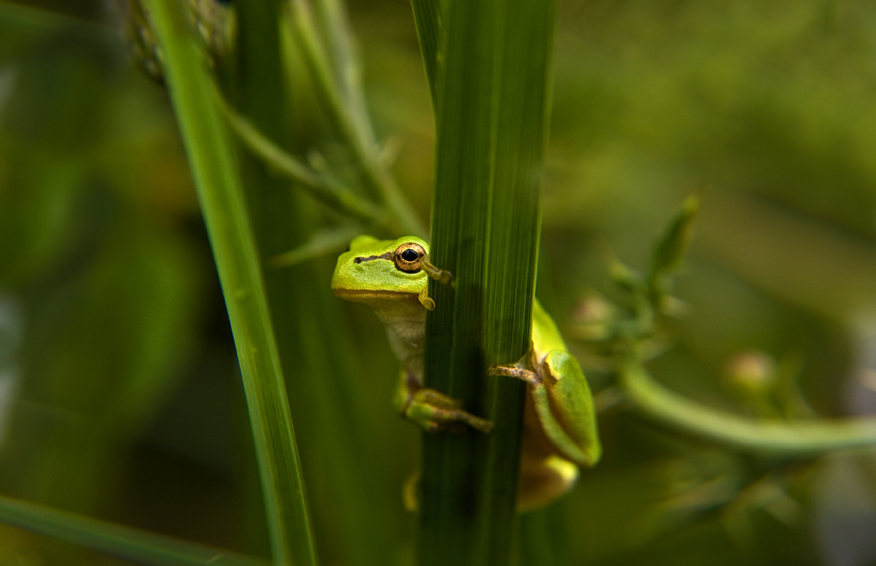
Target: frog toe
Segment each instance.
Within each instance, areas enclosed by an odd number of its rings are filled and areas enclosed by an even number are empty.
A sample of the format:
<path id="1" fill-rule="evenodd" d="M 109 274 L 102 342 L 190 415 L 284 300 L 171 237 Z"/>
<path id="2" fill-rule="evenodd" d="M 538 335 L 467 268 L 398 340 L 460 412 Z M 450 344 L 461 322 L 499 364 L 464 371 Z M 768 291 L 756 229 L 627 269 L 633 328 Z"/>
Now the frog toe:
<path id="1" fill-rule="evenodd" d="M 420 389 L 412 397 L 404 410 L 404 416 L 417 424 L 427 432 L 449 431 L 454 432 L 462 432 L 466 425 L 485 433 L 491 432 L 493 423 L 462 410 L 462 402 L 432 389 Z"/>

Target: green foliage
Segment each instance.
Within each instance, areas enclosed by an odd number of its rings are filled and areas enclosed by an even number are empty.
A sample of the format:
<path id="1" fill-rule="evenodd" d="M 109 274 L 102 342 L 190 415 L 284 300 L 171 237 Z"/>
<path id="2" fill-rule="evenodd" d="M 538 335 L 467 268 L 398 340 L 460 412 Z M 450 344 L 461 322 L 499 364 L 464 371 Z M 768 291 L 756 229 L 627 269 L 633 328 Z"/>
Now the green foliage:
<path id="1" fill-rule="evenodd" d="M 253 3 L 223 25 L 184 30 L 188 41 L 211 43 L 211 55 L 193 46 L 184 80 L 214 77 L 224 96 L 194 97 L 181 122 L 207 114 L 216 128 L 189 157 L 193 165 L 215 144 L 227 144 L 226 156 L 196 167 L 199 181 L 238 185 L 253 236 L 244 271 L 264 280 L 265 307 L 256 313 L 273 326 L 253 360 L 282 368 L 298 445 L 316 552 L 325 564 L 413 564 L 421 549 L 399 491 L 419 462 L 417 432 L 389 409 L 397 368 L 380 327 L 363 308 L 339 304 L 327 288 L 334 254 L 353 233 L 422 233 L 433 183 L 450 192 L 453 169 L 484 177 L 499 210 L 528 207 L 500 200 L 543 179 L 543 227 L 530 224 L 535 212 L 483 226 L 486 213 L 467 229 L 491 235 L 457 250 L 450 245 L 465 232 L 453 230 L 486 194 L 472 189 L 453 214 L 434 204 L 435 263 L 464 283 L 492 273 L 472 288 L 433 289 L 439 308 L 468 293 L 474 298 L 452 308 L 476 333 L 505 321 L 485 312 L 513 314 L 507 332 L 487 333 L 487 355 L 506 362 L 522 348 L 536 237 L 540 229 L 538 296 L 558 323 L 597 393 L 605 457 L 562 502 L 508 522 L 513 443 L 479 436 L 429 441 L 464 444 L 478 454 L 441 464 L 441 490 L 475 489 L 471 512 L 454 532 L 480 550 L 515 539 L 511 550 L 519 564 L 816 564 L 838 554 L 866 556 L 873 541 L 847 526 L 876 516 L 866 459 L 851 455 L 822 458 L 824 449 L 871 443 L 871 422 L 843 420 L 871 403 L 876 191 L 872 89 L 875 11 L 868 2 L 646 2 L 560 3 L 554 44 L 551 134 L 543 169 L 538 168 L 544 115 L 481 99 L 483 85 L 501 84 L 495 98 L 537 105 L 544 79 L 518 79 L 535 90 L 522 93 L 508 74 L 484 72 L 498 56 L 507 67 L 543 64 L 545 52 L 523 36 L 488 54 L 484 49 L 512 20 L 490 20 L 465 35 L 473 50 L 463 56 L 443 42 L 441 2 L 415 0 L 413 17 L 405 3 L 363 0 L 343 6 L 337 0 L 299 0 L 276 12 L 277 2 Z M 41 0 L 42 12 L 0 2 L 0 492 L 16 497 L 0 504 L 4 521 L 58 537 L 58 541 L 9 526 L 0 527 L 0 562 L 32 559 L 51 564 L 116 562 L 60 540 L 114 552 L 105 535 L 117 536 L 125 556 L 143 563 L 179 544 L 194 555 L 225 547 L 241 560 L 269 554 L 270 539 L 252 432 L 201 210 L 211 217 L 209 199 L 198 204 L 175 116 L 164 90 L 130 69 L 118 38 L 101 22 L 103 3 Z M 696 190 L 700 203 L 684 268 L 693 201 L 658 235 L 680 201 Z M 476 409 L 500 422 L 477 374 L 470 393 Z M 155 67 L 162 54 L 141 21 L 139 51 Z M 209 547 L 174 542 L 143 531 L 162 532 Z M 487 140 L 496 153 L 464 152 Z M 215 32 L 230 27 L 238 34 L 225 44 Z M 523 137 L 531 153 L 510 158 Z M 283 491 L 294 486 L 287 469 L 278 480 Z M 448 106 L 447 89 L 455 89 L 461 107 Z M 521 168 L 505 178 L 499 172 L 512 161 Z M 283 429 L 283 409 L 266 425 Z M 57 510 L 100 517 L 116 527 Z M 499 4 L 468 2 L 467 11 Z M 209 25 L 209 10 L 193 14 Z"/>

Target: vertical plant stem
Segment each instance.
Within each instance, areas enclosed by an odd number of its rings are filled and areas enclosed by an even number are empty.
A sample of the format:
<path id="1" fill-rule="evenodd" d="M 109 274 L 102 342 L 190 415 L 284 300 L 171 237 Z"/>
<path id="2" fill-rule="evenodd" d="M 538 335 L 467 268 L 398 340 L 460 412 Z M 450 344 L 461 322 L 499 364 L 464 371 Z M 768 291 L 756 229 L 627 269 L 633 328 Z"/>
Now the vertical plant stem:
<path id="1" fill-rule="evenodd" d="M 490 221 L 486 263 L 485 346 L 487 364 L 513 363 L 531 348 L 531 323 L 540 226 L 540 178 L 547 136 L 547 122 L 550 105 L 550 57 L 553 33 L 554 5 L 552 0 L 503 0 L 494 16 L 502 25 L 497 27 L 495 41 L 497 56 L 492 100 L 494 161 L 491 196 L 488 213 Z M 479 439 L 484 445 L 478 467 L 483 472 L 477 528 L 474 534 L 473 558 L 475 564 L 508 563 L 517 487 L 517 469 L 525 387 L 513 379 L 490 378 L 486 381 L 485 400 L 486 413 L 497 426 L 489 439 Z"/>
<path id="2" fill-rule="evenodd" d="M 484 377 L 486 364 L 513 363 L 529 350 L 531 331 L 531 315 L 540 221 L 537 191 L 546 137 L 548 99 L 549 55 L 552 42 L 554 5 L 551 0 L 448 0 L 443 22 L 444 66 L 439 66 L 435 103 L 438 132 L 432 250 L 433 262 L 455 274 L 453 288 L 429 283 L 437 307 L 427 318 L 426 385 L 463 400 L 467 410 L 489 417 L 497 426 L 490 436 L 426 435 L 424 443 L 419 559 L 420 566 L 447 564 L 509 564 L 513 540 L 524 384 L 507 378 Z M 431 18 L 418 14 L 417 21 Z"/>
<path id="3" fill-rule="evenodd" d="M 467 411 L 481 413 L 479 387 L 485 368 L 482 340 L 483 281 L 484 247 L 488 227 L 484 214 L 488 205 L 492 150 L 490 100 L 492 92 L 492 20 L 486 17 L 482 28 L 476 34 L 477 20 L 462 17 L 458 26 L 447 24 L 448 48 L 452 53 L 435 100 L 437 120 L 436 187 L 433 200 L 431 254 L 435 264 L 454 273 L 453 286 L 430 285 L 429 294 L 436 300 L 436 309 L 427 316 L 427 341 L 424 374 L 425 385 L 462 400 Z M 476 511 L 475 432 L 461 436 L 442 434 L 424 436 L 418 554 L 418 565 L 467 564 Z M 458 56 L 467 46 L 470 58 L 468 64 Z M 486 8 L 488 2 L 471 2 L 470 9 Z M 449 8 L 459 12 L 463 6 L 455 3 Z"/>
<path id="4" fill-rule="evenodd" d="M 274 563 L 280 565 L 294 564 L 301 566 L 316 564 L 295 438 L 274 334 L 269 314 L 254 234 L 237 167 L 233 146 L 217 105 L 214 87 L 205 67 L 203 55 L 192 37 L 178 3 L 173 0 L 147 0 L 155 32 L 163 51 L 166 76 L 194 176 L 198 194 L 214 253 L 238 353 L 264 493 Z"/>

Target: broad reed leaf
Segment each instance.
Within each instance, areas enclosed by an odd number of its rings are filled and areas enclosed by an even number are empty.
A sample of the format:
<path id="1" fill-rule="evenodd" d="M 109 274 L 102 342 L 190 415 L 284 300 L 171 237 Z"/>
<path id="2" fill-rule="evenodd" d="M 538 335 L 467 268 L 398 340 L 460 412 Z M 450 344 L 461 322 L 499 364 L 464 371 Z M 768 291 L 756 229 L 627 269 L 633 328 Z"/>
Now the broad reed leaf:
<path id="1" fill-rule="evenodd" d="M 540 223 L 539 182 L 546 137 L 554 3 L 542 0 L 469 2 L 449 0 L 440 18 L 444 50 L 435 57 L 439 64 L 435 102 L 438 134 L 431 253 L 435 264 L 454 273 L 454 286 L 429 285 L 437 306 L 427 319 L 426 385 L 463 400 L 467 410 L 491 419 L 497 427 L 488 437 L 473 432 L 464 436 L 426 435 L 424 446 L 419 564 L 509 564 L 515 527 L 515 507 L 524 389 L 523 382 L 484 376 L 487 363 L 513 363 L 527 352 L 530 344 L 531 316 Z M 431 14 L 417 13 L 417 22 L 436 20 Z M 415 1 L 416 11 L 435 6 Z M 430 45 L 422 45 L 428 68 Z"/>

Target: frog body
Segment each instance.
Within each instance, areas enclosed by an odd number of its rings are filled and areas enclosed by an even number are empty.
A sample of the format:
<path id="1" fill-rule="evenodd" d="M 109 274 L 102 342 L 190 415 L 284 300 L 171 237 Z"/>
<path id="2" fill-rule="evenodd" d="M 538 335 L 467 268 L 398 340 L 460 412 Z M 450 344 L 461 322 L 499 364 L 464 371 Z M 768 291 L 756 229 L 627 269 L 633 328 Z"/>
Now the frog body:
<path id="1" fill-rule="evenodd" d="M 382 241 L 369 236 L 360 236 L 353 240 L 349 251 L 340 256 L 332 280 L 334 294 L 344 299 L 368 305 L 386 327 L 392 349 L 402 363 L 402 371 L 394 401 L 396 408 L 406 417 L 428 431 L 453 430 L 468 425 L 486 433 L 492 429 L 492 423 L 466 412 L 459 401 L 437 391 L 423 387 L 423 369 L 426 312 L 436 306 L 426 293 L 429 278 L 435 269 L 428 261 L 428 243 L 414 236 Z M 532 349 L 526 356 L 515 364 L 492 366 L 488 372 L 493 375 L 514 377 L 527 382 L 528 393 L 525 405 L 518 501 L 518 509 L 523 511 L 542 506 L 569 490 L 579 475 L 579 466 L 593 466 L 601 454 L 592 399 L 587 382 L 576 359 L 569 354 L 554 322 L 536 300 L 533 304 Z"/>

